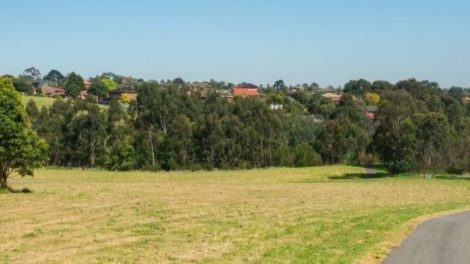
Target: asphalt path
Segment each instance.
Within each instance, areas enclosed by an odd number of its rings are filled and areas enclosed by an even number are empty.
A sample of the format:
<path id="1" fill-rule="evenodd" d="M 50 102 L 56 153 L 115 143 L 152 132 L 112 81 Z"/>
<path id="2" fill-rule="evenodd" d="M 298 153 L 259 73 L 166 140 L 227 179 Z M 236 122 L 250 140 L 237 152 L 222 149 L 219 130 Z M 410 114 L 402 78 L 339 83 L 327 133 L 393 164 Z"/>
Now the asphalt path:
<path id="1" fill-rule="evenodd" d="M 430 220 L 418 226 L 416 230 L 397 248 L 393 250 L 391 254 L 383 263 L 387 264 L 458 264 L 463 263 L 470 264 L 470 212 L 461 213 Z"/>

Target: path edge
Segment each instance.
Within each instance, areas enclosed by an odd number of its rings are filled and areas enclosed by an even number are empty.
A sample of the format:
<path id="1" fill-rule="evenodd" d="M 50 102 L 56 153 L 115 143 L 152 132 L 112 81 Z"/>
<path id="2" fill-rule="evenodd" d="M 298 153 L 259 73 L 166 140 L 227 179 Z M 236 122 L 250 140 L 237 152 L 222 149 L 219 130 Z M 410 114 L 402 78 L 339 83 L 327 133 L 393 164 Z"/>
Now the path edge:
<path id="1" fill-rule="evenodd" d="M 399 247 L 404 240 L 416 229 L 418 225 L 433 219 L 452 215 L 456 214 L 470 211 L 470 206 L 462 208 L 438 212 L 431 214 L 422 216 L 415 218 L 410 221 L 406 222 L 402 227 L 395 231 L 390 232 L 386 234 L 387 239 L 381 242 L 375 246 L 369 251 L 365 253 L 357 259 L 354 263 L 357 264 L 376 264 L 383 263 L 385 260 L 395 248 Z"/>

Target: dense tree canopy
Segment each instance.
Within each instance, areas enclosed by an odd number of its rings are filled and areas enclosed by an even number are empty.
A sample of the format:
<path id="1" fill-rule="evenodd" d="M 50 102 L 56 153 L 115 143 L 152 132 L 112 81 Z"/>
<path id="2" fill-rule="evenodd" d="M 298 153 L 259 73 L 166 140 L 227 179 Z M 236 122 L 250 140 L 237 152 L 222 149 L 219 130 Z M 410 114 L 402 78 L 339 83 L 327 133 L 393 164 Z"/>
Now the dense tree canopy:
<path id="1" fill-rule="evenodd" d="M 57 84 L 63 80 L 65 78 L 62 73 L 57 70 L 52 69 L 44 78 L 46 80 L 48 80 L 54 82 L 56 84 Z"/>
<path id="2" fill-rule="evenodd" d="M 58 99 L 51 107 L 39 109 L 34 103 L 29 103 L 26 108 L 32 127 L 49 145 L 49 164 L 60 166 L 101 167 L 113 170 L 152 169 L 176 170 L 181 169 L 244 168 L 279 166 L 309 166 L 329 163 L 366 164 L 382 163 L 393 173 L 411 171 L 445 171 L 460 173 L 470 170 L 468 149 L 470 149 L 470 90 L 456 87 L 447 90 L 441 89 L 437 83 L 412 79 L 400 81 L 396 84 L 384 81 L 353 80 L 344 85 L 344 89 L 328 87 L 328 96 L 316 83 L 288 86 L 281 80 L 260 90 L 262 97 L 229 97 L 223 96 L 233 84 L 213 80 L 209 82 L 193 84 L 180 78 L 158 82 L 142 80 L 106 73 L 92 79 L 88 92 L 90 96 L 86 100 Z M 125 105 L 113 100 L 108 108 L 99 107 L 96 102 L 118 86 L 135 88 L 138 92 L 137 99 Z M 68 97 L 76 97 L 85 86 L 82 76 L 72 72 L 62 82 Z M 33 77 L 15 78 L 15 88 L 26 93 Z M 60 72 L 51 71 L 45 79 L 60 80 Z"/>
<path id="3" fill-rule="evenodd" d="M 30 67 L 26 69 L 23 72 L 22 76 L 28 78 L 30 78 L 32 80 L 37 80 L 41 78 L 41 74 L 40 70 L 34 67 Z"/>
<path id="4" fill-rule="evenodd" d="M 72 71 L 65 79 L 65 85 L 64 87 L 66 95 L 72 97 L 77 97 L 80 93 L 80 92 L 84 87 L 84 82 L 83 78 L 79 75 L 73 72 Z"/>
<path id="5" fill-rule="evenodd" d="M 31 79 L 28 78 L 23 76 L 19 76 L 19 77 L 14 79 L 13 82 L 14 88 L 19 92 L 30 95 L 33 94 L 33 88 Z"/>

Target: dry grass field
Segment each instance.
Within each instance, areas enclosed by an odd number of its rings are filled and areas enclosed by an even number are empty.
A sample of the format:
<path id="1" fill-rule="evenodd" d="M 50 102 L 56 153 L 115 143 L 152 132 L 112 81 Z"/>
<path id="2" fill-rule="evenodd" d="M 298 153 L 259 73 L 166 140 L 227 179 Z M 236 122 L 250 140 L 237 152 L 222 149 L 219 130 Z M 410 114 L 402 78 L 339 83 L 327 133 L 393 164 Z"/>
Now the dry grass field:
<path id="1" fill-rule="evenodd" d="M 420 216 L 442 211 L 470 206 L 470 180 L 438 180 L 426 181 L 418 177 L 404 177 L 367 179 L 354 177 L 365 171 L 361 168 L 334 166 L 296 169 L 274 169 L 243 171 L 183 172 L 160 173 L 136 172 L 120 173 L 88 170 L 44 169 L 37 171 L 34 178 L 14 177 L 9 184 L 16 189 L 29 188 L 31 193 L 0 193 L 0 263 L 299 263 L 350 263 L 362 258 L 366 254 L 381 254 L 379 244 L 390 239 L 406 223 Z"/>

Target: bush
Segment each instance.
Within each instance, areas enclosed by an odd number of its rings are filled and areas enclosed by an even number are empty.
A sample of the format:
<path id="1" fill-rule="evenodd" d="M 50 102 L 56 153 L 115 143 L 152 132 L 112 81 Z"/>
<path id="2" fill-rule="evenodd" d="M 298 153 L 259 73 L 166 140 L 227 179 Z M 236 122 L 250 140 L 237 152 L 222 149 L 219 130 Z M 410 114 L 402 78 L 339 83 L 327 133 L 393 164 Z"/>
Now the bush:
<path id="1" fill-rule="evenodd" d="M 318 166 L 324 164 L 320 155 L 314 151 L 313 147 L 306 143 L 304 143 L 297 146 L 296 145 L 295 152 L 295 166 L 301 167 L 314 166 Z"/>
<path id="2" fill-rule="evenodd" d="M 157 172 L 161 170 L 161 168 L 160 164 L 156 163 L 158 164 L 152 165 L 147 165 L 142 167 L 141 170 L 146 171 L 153 172 Z"/>
<path id="3" fill-rule="evenodd" d="M 136 168 L 135 152 L 134 149 L 130 143 L 126 141 L 118 142 L 113 146 L 112 146 L 109 152 L 105 157 L 104 165 L 106 169 L 110 170 L 127 171 L 132 170 Z"/>
<path id="4" fill-rule="evenodd" d="M 378 161 L 377 157 L 373 154 L 371 153 L 367 153 L 367 154 L 363 152 L 364 153 L 360 153 L 358 158 L 359 160 L 360 165 L 363 166 L 368 167 L 372 166 L 378 162 Z"/>
<path id="5" fill-rule="evenodd" d="M 392 173 L 399 173 L 415 171 L 416 169 L 416 163 L 412 161 L 406 160 L 399 160 L 394 162 L 385 164 L 385 167 Z"/>
<path id="6" fill-rule="evenodd" d="M 466 171 L 468 164 L 466 163 L 469 163 L 461 158 L 457 158 L 457 157 L 453 159 L 448 161 L 448 164 L 446 168 L 446 172 L 452 174 L 462 175 Z"/>
<path id="7" fill-rule="evenodd" d="M 454 166 L 449 166 L 446 170 L 446 172 L 450 174 L 463 175 L 465 171 L 465 168 L 464 167 Z"/>
<path id="8" fill-rule="evenodd" d="M 192 172 L 201 171 L 203 169 L 201 165 L 197 163 L 194 163 L 189 166 L 189 167 Z"/>

